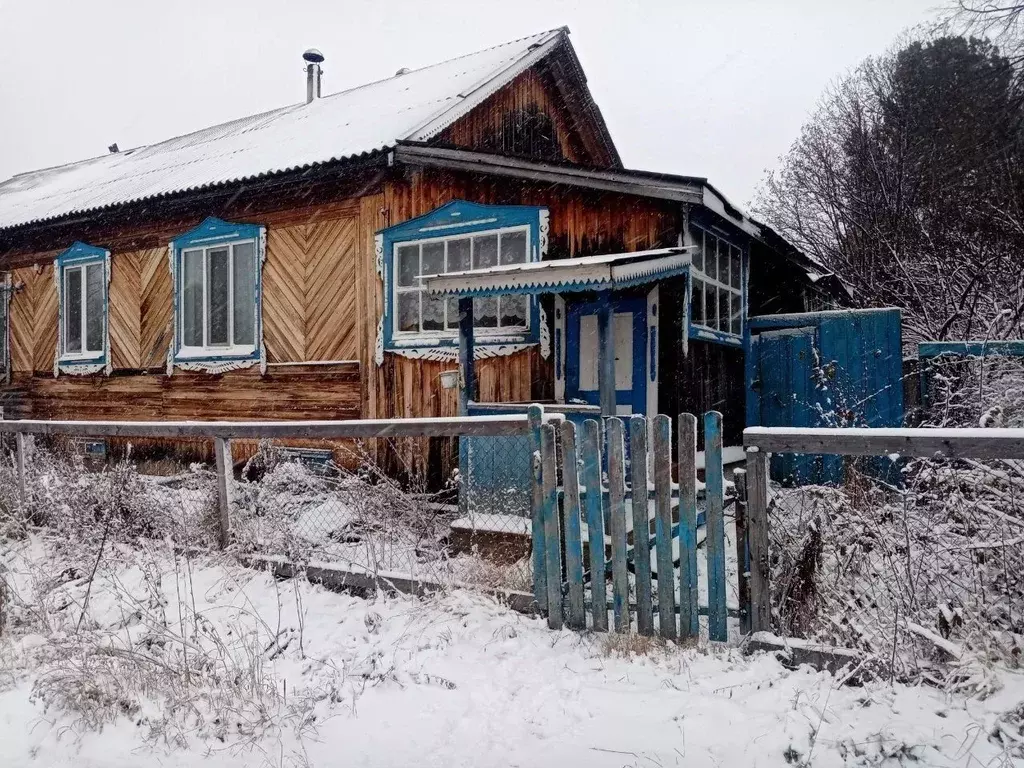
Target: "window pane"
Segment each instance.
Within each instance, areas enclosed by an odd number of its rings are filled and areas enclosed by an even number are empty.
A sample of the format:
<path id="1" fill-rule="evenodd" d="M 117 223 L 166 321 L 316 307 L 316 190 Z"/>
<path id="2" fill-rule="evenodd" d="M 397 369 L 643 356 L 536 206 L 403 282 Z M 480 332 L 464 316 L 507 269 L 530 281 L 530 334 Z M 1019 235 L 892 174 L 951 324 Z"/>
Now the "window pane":
<path id="1" fill-rule="evenodd" d="M 717 279 L 717 238 L 709 235 L 705 234 L 705 274 L 712 279 Z"/>
<path id="2" fill-rule="evenodd" d="M 422 299 L 422 329 L 425 331 L 436 331 L 444 329 L 444 310 L 445 306 L 444 299 L 440 297 L 431 297 L 424 292 Z"/>
<path id="3" fill-rule="evenodd" d="M 411 245 L 398 247 L 398 266 L 397 273 L 399 286 L 413 286 L 420 271 L 419 264 L 419 245 Z"/>
<path id="4" fill-rule="evenodd" d="M 718 292 L 719 294 L 719 321 L 718 328 L 724 332 L 729 332 L 730 324 L 730 292 L 724 288 L 720 288 Z"/>
<path id="5" fill-rule="evenodd" d="M 699 271 L 703 271 L 704 257 L 703 259 L 704 246 L 703 242 L 704 236 L 700 230 L 694 230 L 694 234 L 695 244 L 697 247 L 692 256 L 694 268 Z"/>
<path id="6" fill-rule="evenodd" d="M 420 330 L 419 315 L 419 304 L 420 292 L 403 292 L 397 295 L 398 315 L 398 330 L 404 332 Z"/>
<path id="7" fill-rule="evenodd" d="M 500 323 L 501 327 L 525 327 L 527 324 L 527 297 L 524 295 L 509 295 L 500 297 L 499 305 L 501 314 Z"/>
<path id="8" fill-rule="evenodd" d="M 740 335 L 742 331 L 741 326 L 741 295 L 738 293 L 732 293 L 732 300 L 731 332 L 736 335 Z"/>
<path id="9" fill-rule="evenodd" d="M 526 232 L 513 232 L 511 233 L 503 233 L 500 238 L 500 265 L 522 263 L 527 262 L 526 247 Z"/>
<path id="10" fill-rule="evenodd" d="M 473 302 L 474 316 L 474 327 L 479 328 L 495 328 L 498 324 L 498 316 L 497 297 L 492 297 L 474 298 Z"/>
<path id="11" fill-rule="evenodd" d="M 78 353 L 82 351 L 81 323 L 82 317 L 81 293 L 82 287 L 82 272 L 81 268 L 65 270 L 64 288 L 65 352 L 70 353 Z"/>
<path id="12" fill-rule="evenodd" d="M 731 285 L 737 289 L 741 288 L 741 265 L 740 250 L 737 248 L 731 248 Z"/>
<path id="13" fill-rule="evenodd" d="M 713 328 L 717 327 L 717 291 L 715 287 L 706 283 L 704 292 L 705 298 L 705 326 Z"/>
<path id="14" fill-rule="evenodd" d="M 445 263 L 444 242 L 436 242 L 432 243 L 427 243 L 422 245 L 422 258 L 420 275 L 434 275 L 443 273 L 445 270 Z"/>
<path id="15" fill-rule="evenodd" d="M 720 282 L 730 285 L 730 247 L 721 241 L 719 251 L 718 278 Z"/>
<path id="16" fill-rule="evenodd" d="M 692 286 L 692 309 L 691 322 L 698 325 L 703 325 L 704 321 L 704 283 L 698 280 L 694 280 Z"/>
<path id="17" fill-rule="evenodd" d="M 458 271 L 462 271 L 471 269 L 471 242 L 469 238 L 461 238 L 448 241 L 447 268 L 447 272 Z"/>
<path id="18" fill-rule="evenodd" d="M 234 294 L 233 317 L 234 325 L 233 332 L 235 345 L 255 345 L 255 301 L 256 287 L 255 246 L 250 242 L 233 246 L 233 288 Z"/>
<path id="19" fill-rule="evenodd" d="M 91 352 L 102 352 L 103 348 L 104 302 L 104 268 L 101 263 L 89 264 L 85 269 L 86 277 L 86 341 L 85 350 Z"/>
<path id="20" fill-rule="evenodd" d="M 497 263 L 497 235 L 487 235 L 473 238 L 473 269 L 482 269 L 495 266 Z"/>
<path id="21" fill-rule="evenodd" d="M 207 253 L 207 287 L 209 293 L 208 302 L 208 342 L 209 346 L 218 345 L 228 345 L 228 310 L 229 306 L 228 249 L 224 248 L 210 249 Z"/>
<path id="22" fill-rule="evenodd" d="M 201 250 L 184 251 L 183 258 L 182 295 L 181 303 L 182 313 L 182 345 L 187 346 L 203 346 L 203 256 Z"/>

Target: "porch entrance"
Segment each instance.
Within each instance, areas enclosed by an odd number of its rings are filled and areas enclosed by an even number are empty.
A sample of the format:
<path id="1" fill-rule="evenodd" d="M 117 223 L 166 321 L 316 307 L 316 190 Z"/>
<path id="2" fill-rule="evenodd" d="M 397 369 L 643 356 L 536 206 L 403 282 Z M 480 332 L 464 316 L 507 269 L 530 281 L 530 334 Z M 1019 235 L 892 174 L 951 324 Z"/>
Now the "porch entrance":
<path id="1" fill-rule="evenodd" d="M 647 409 L 648 368 L 647 363 L 647 316 L 648 302 L 642 298 L 611 298 L 611 303 L 616 415 L 645 414 Z M 600 406 L 599 335 L 599 314 L 604 305 L 603 300 L 567 304 L 566 312 L 566 401 Z"/>

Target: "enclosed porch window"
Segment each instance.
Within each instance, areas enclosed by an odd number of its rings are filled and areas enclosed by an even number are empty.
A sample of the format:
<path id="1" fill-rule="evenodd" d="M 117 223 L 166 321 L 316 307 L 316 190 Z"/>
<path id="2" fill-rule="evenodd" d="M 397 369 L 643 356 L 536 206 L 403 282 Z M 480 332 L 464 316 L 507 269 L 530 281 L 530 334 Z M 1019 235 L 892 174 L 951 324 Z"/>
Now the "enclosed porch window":
<path id="1" fill-rule="evenodd" d="M 697 227 L 692 227 L 696 245 L 700 247 L 693 252 L 691 323 L 726 335 L 738 337 L 742 335 L 743 301 L 743 266 L 742 249 L 714 233 Z"/>

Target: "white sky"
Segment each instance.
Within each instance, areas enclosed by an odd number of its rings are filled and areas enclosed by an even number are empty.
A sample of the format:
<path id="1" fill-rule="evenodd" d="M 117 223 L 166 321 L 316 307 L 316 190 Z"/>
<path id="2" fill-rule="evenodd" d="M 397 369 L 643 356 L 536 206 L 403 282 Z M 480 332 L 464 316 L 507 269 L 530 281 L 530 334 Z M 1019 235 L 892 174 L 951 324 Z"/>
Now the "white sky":
<path id="1" fill-rule="evenodd" d="M 391 75 L 402 65 L 413 68 L 560 25 L 567 25 L 591 87 L 627 167 L 705 176 L 735 203 L 748 204 L 759 181 L 791 144 L 826 84 L 867 56 L 883 52 L 903 29 L 931 20 L 939 0 L 640 0 L 633 1 L 493 0 L 307 0 L 294 4 L 279 0 L 0 0 L 0 177 L 102 154 L 113 141 L 125 149 L 305 99 L 301 51 L 314 45 L 325 53 L 325 94 Z"/>

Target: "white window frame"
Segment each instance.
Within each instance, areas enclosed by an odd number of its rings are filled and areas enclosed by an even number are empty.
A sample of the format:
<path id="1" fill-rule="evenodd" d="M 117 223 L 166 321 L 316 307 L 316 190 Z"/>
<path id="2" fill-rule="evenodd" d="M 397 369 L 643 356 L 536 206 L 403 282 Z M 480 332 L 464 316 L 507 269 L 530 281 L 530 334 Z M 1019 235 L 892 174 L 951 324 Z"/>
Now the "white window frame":
<path id="1" fill-rule="evenodd" d="M 500 266 L 501 234 L 524 233 L 526 240 L 524 265 L 532 261 L 531 229 L 528 224 L 499 228 L 473 231 L 435 237 L 393 242 L 391 300 L 393 311 L 393 321 L 392 337 L 395 341 L 415 339 L 453 339 L 458 337 L 458 328 L 448 328 L 448 297 L 444 298 L 445 312 L 444 328 L 440 330 L 422 330 L 422 298 L 426 293 L 419 282 L 410 286 L 399 286 L 399 249 L 413 245 L 420 246 L 420 262 L 422 266 L 422 245 L 439 242 L 445 242 L 445 265 L 447 269 L 449 241 L 467 239 L 471 241 L 470 261 L 471 269 L 473 262 L 473 243 L 475 238 L 498 235 L 497 262 Z M 498 325 L 494 327 L 481 327 L 474 324 L 474 334 L 476 338 L 491 336 L 501 337 L 528 334 L 531 329 L 531 302 L 528 296 L 526 303 L 526 321 L 524 325 L 501 326 L 500 296 L 495 296 L 498 300 Z M 419 316 L 421 329 L 416 331 L 399 331 L 400 315 L 398 296 L 403 293 L 417 293 L 421 296 Z"/>
<path id="2" fill-rule="evenodd" d="M 729 314 L 730 324 L 729 330 L 725 330 L 709 325 L 704 322 L 707 317 L 707 307 L 706 294 L 701 298 L 702 316 L 699 320 L 691 314 L 691 323 L 699 328 L 737 338 L 742 338 L 744 328 L 745 306 L 744 283 L 744 250 L 726 238 L 696 225 L 691 225 L 695 244 L 699 244 L 701 256 L 701 269 L 692 264 L 691 289 L 695 288 L 696 281 L 702 283 L 701 291 L 705 285 L 714 287 L 716 298 L 715 306 L 717 311 L 720 291 L 724 289 L 731 298 L 734 294 L 740 299 L 739 316 L 739 332 L 732 332 L 732 320 L 734 316 L 730 308 Z M 707 259 L 706 244 L 709 237 L 730 247 L 730 278 L 732 262 L 731 258 L 733 249 L 738 252 L 740 272 L 738 287 L 720 280 L 721 271 L 716 260 L 716 275 L 713 279 L 706 273 Z M 691 297 L 691 309 L 694 304 Z"/>
<path id="3" fill-rule="evenodd" d="M 259 242 L 251 238 L 206 244 L 185 245 L 177 249 L 178 269 L 180 276 L 180 289 L 176 300 L 175 319 L 178 337 L 181 341 L 176 355 L 177 359 L 220 357 L 240 357 L 253 355 L 257 349 L 259 329 L 258 307 L 259 293 Z M 235 246 L 251 243 L 253 247 L 252 266 L 254 270 L 254 285 L 256 289 L 253 299 L 254 344 L 234 345 L 234 310 L 235 306 L 234 273 Z M 228 304 L 227 311 L 228 333 L 229 344 L 217 345 L 209 344 L 209 251 L 228 249 Z M 202 315 L 203 346 L 188 345 L 185 342 L 184 323 L 185 319 L 184 310 L 186 285 L 185 278 L 185 254 L 197 251 L 202 251 L 203 298 Z"/>
<path id="4" fill-rule="evenodd" d="M 94 258 L 65 264 L 61 267 L 60 284 L 61 289 L 59 297 L 60 305 L 60 362 L 69 362 L 86 360 L 91 361 L 104 355 L 106 351 L 107 316 L 106 273 L 106 260 Z M 104 293 L 103 309 L 101 313 L 102 333 L 99 349 L 87 349 L 88 337 L 87 331 L 88 321 L 87 288 L 86 271 L 89 266 L 99 266 L 101 271 L 101 285 Z M 69 272 L 81 271 L 80 290 L 81 313 L 80 330 L 82 349 L 76 352 L 69 352 L 67 348 L 67 331 L 68 311 L 66 300 Z"/>

